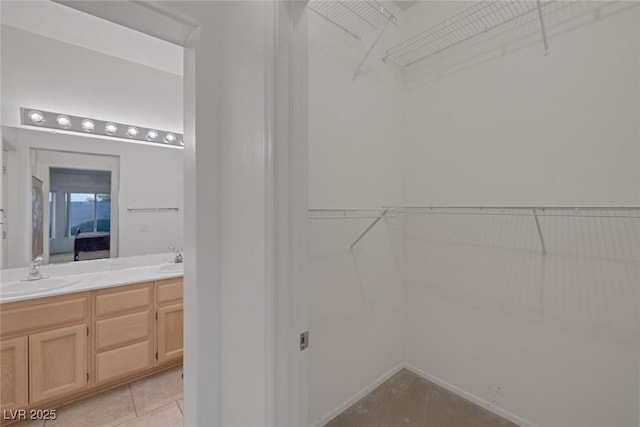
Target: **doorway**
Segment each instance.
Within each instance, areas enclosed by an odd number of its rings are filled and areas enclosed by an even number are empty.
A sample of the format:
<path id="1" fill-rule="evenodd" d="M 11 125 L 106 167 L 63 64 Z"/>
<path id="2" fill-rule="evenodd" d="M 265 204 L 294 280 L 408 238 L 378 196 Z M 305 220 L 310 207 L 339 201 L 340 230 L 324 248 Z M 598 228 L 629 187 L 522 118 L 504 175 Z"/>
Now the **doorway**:
<path id="1" fill-rule="evenodd" d="M 106 258 L 110 258 L 110 235 L 112 231 L 111 225 L 112 215 L 118 214 L 111 209 L 112 190 L 111 185 L 111 171 L 83 169 L 54 168 L 50 168 L 48 201 L 49 207 L 48 237 L 50 241 L 49 252 L 49 263 L 56 263 Z"/>
<path id="2" fill-rule="evenodd" d="M 306 239 L 307 201 L 306 2 L 115 2 L 106 7 L 102 2 L 63 1 L 67 5 L 185 47 L 185 405 L 185 423 L 189 425 L 253 425 L 298 426 L 306 424 L 306 353 L 300 351 L 300 334 L 306 330 Z M 234 49 L 223 45 L 222 40 L 234 40 Z"/>
<path id="3" fill-rule="evenodd" d="M 44 183 L 43 190 L 48 207 L 44 211 L 45 237 L 43 259 L 49 263 L 59 263 L 94 259 L 118 257 L 119 227 L 120 157 L 79 153 L 73 153 L 44 150 L 34 150 L 35 154 L 37 177 Z"/>

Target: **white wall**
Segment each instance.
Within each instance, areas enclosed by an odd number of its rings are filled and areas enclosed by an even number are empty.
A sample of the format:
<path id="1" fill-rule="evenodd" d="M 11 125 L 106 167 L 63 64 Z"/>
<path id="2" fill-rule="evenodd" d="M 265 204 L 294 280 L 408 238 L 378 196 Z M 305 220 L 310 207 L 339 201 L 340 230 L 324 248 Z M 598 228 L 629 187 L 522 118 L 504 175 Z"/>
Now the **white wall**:
<path id="1" fill-rule="evenodd" d="M 638 32 L 637 15 L 632 3 L 613 4 L 606 2 L 600 4 L 601 18 L 593 18 L 598 3 L 580 2 L 560 2 L 564 7 L 548 17 L 551 54 L 543 57 L 538 24 L 534 21 L 528 25 L 477 45 L 458 50 L 457 54 L 433 58 L 408 70 L 405 94 L 407 147 L 405 177 L 405 202 L 409 204 L 447 204 L 634 204 L 639 200 L 638 175 Z M 406 15 L 403 29 L 408 36 L 462 9 L 471 3 L 428 2 L 419 4 Z M 632 9 L 615 14 L 621 8 Z"/>
<path id="2" fill-rule="evenodd" d="M 542 256 L 533 217 L 410 216 L 405 223 L 406 361 L 413 368 L 526 425 L 567 427 L 580 426 L 637 426 L 639 422 L 640 226 L 637 220 L 561 218 L 540 218 L 549 254 Z M 498 205 L 636 205 L 640 202 L 639 173 L 639 17 L 633 3 L 557 2 L 563 7 L 547 17 L 551 55 L 543 56 L 537 22 L 426 61 L 407 71 L 405 93 L 405 158 L 404 193 L 407 205 L 453 204 Z M 471 3 L 433 2 L 416 5 L 405 15 L 406 35 L 412 34 L 464 8 Z"/>
<path id="3" fill-rule="evenodd" d="M 10 174 L 15 174 L 16 193 L 14 202 L 8 206 L 8 239 L 11 249 L 8 253 L 8 268 L 23 267 L 30 262 L 30 240 L 31 224 L 23 218 L 30 218 L 30 178 L 33 173 L 30 161 L 32 150 L 37 149 L 118 156 L 120 161 L 119 226 L 117 231 L 119 239 L 119 256 L 126 256 L 166 252 L 171 245 L 181 248 L 183 244 L 183 149 L 155 146 L 90 137 L 21 128 L 3 128 L 3 137 L 13 148 L 9 163 Z M 127 207 L 179 207 L 179 212 L 153 213 L 128 213 Z"/>
<path id="4" fill-rule="evenodd" d="M 402 239 L 401 223 L 393 218 L 382 221 L 360 241 L 353 253 L 348 252 L 350 245 L 370 223 L 372 219 L 336 220 L 309 220 L 310 277 L 309 306 L 310 310 L 309 385 L 309 424 L 321 425 L 341 411 L 375 381 L 383 378 L 403 362 L 403 312 L 401 259 Z M 362 208 L 396 204 L 402 200 L 402 178 L 398 131 L 402 117 L 400 84 L 395 71 L 381 62 L 376 51 L 397 41 L 397 29 L 390 25 L 357 79 L 353 81 L 353 73 L 377 34 L 371 34 L 362 41 L 357 41 L 314 13 L 309 11 L 309 208 Z"/>
<path id="5" fill-rule="evenodd" d="M 47 0 L 4 0 L 0 5 L 2 24 L 70 44 L 82 47 L 135 63 L 141 64 L 177 75 L 183 76 L 183 47 L 95 16 L 85 13 L 63 4 Z M 157 19 L 153 22 L 159 25 L 166 25 L 166 21 L 161 22 Z"/>
<path id="6" fill-rule="evenodd" d="M 82 47 L 62 42 L 6 25 L 2 25 L 1 43 L 2 125 L 16 127 L 19 123 L 19 106 L 33 108 L 137 125 L 182 133 L 182 77 L 177 75 Z"/>
<path id="7" fill-rule="evenodd" d="M 399 202 L 402 197 L 402 160 L 400 150 L 401 142 L 399 131 L 402 120 L 402 86 L 395 68 L 381 63 L 379 54 L 380 50 L 397 42 L 398 28 L 390 24 L 354 82 L 353 78 L 354 72 L 377 34 L 369 34 L 360 42 L 313 12 L 309 12 L 309 97 L 310 101 L 309 198 L 311 208 L 356 207 L 376 207 Z"/>

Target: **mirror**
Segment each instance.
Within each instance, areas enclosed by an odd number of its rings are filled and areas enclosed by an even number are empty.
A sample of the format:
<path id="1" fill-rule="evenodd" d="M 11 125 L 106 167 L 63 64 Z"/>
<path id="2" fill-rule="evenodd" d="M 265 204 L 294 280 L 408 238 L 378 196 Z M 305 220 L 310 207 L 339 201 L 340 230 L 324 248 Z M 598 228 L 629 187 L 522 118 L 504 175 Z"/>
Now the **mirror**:
<path id="1" fill-rule="evenodd" d="M 182 100 L 183 88 L 181 47 L 96 19 L 53 2 L 3 2 L 0 73 L 3 164 L 1 205 L 3 248 L 0 264 L 2 269 L 27 267 L 36 257 L 42 256 L 44 263 L 80 262 L 93 259 L 124 257 L 168 252 L 170 247 L 183 250 L 183 147 L 169 144 L 169 138 L 182 133 Z M 21 108 L 63 115 L 73 123 L 58 121 L 60 116 L 46 117 L 46 125 L 24 122 Z M 106 127 L 110 122 L 123 124 L 117 134 L 105 136 Z M 80 127 L 83 117 L 94 120 L 95 128 Z M 157 132 L 156 143 L 149 142 L 151 129 Z M 90 34 L 86 32 L 87 22 L 98 29 Z M 136 126 L 136 135 L 128 132 L 128 126 Z M 42 17 L 46 17 L 48 25 L 42 26 Z"/>
<path id="2" fill-rule="evenodd" d="M 171 246 L 181 248 L 182 241 L 182 149 L 157 147 L 127 142 L 105 141 L 98 138 L 45 132 L 39 130 L 3 128 L 3 156 L 5 189 L 2 197 L 6 213 L 3 268 L 25 267 L 38 256 L 42 256 L 44 263 L 76 262 L 87 260 L 167 252 Z M 78 143 L 84 146 L 85 152 L 65 151 Z M 44 146 L 58 150 L 40 148 Z"/>

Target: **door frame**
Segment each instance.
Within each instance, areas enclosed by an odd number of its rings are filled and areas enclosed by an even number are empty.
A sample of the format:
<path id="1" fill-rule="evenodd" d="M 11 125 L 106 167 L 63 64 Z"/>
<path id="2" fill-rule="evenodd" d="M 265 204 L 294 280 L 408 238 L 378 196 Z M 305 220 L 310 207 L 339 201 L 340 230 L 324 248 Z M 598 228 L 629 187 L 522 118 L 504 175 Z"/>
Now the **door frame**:
<path id="1" fill-rule="evenodd" d="M 307 409 L 306 353 L 300 353 L 299 340 L 300 333 L 307 330 L 307 256 L 308 176 L 307 41 L 307 16 L 306 1 L 270 1 L 265 15 L 267 48 L 265 59 L 268 71 L 265 77 L 267 89 L 264 144 L 265 156 L 265 284 L 266 301 L 264 325 L 265 331 L 266 412 L 263 426 L 280 427 L 300 427 L 308 424 Z M 185 149 L 188 143 L 187 123 L 194 118 L 196 89 L 188 85 L 195 80 L 195 53 L 198 47 L 200 28 L 181 16 L 174 15 L 159 2 L 149 1 L 135 1 L 111 2 L 107 8 L 99 2 L 55 0 L 71 7 L 144 33 L 185 47 L 184 79 Z M 185 307 L 197 307 L 198 291 L 189 292 L 188 275 L 185 275 Z M 198 343 L 185 339 L 185 355 L 198 353 Z M 185 176 L 195 176 L 195 164 L 185 157 Z M 185 395 L 197 392 L 195 384 L 185 381 Z M 223 399 L 219 384 L 214 399 Z M 190 207 L 185 204 L 185 223 L 189 215 Z M 185 233 L 185 248 L 196 247 L 188 242 Z M 216 360 L 220 360 L 221 349 L 216 348 Z M 164 25 L 148 25 L 152 21 Z M 213 419 L 211 427 L 219 427 Z M 214 407 L 220 407 L 218 403 L 211 402 Z"/>
<path id="2" fill-rule="evenodd" d="M 120 233 L 119 220 L 119 178 L 120 158 L 116 156 L 51 150 L 31 147 L 31 150 L 35 153 L 36 165 L 35 175 L 44 182 L 44 194 L 47 201 L 50 190 L 50 168 L 57 168 L 107 171 L 111 172 L 111 210 L 110 257 L 115 258 L 119 256 L 119 237 Z M 50 249 L 48 233 L 45 233 L 43 259 L 45 263 L 49 263 Z M 44 218 L 43 223 L 49 227 L 50 214 L 47 202 L 47 207 L 44 211 Z"/>

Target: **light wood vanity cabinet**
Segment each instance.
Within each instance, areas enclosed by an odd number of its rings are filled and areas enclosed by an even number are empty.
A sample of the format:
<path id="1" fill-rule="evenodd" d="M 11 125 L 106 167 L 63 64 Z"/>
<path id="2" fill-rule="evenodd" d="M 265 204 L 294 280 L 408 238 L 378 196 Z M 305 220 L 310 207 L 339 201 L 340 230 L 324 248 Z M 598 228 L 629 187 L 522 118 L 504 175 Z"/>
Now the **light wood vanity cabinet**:
<path id="1" fill-rule="evenodd" d="M 2 369 L 3 380 L 6 372 L 13 370 L 11 363 L 22 373 L 21 378 L 15 377 L 13 382 L 21 388 L 16 396 L 24 396 L 23 384 L 28 384 L 28 406 L 56 399 L 62 396 L 88 388 L 88 326 L 90 292 L 82 292 L 69 295 L 37 299 L 5 304 L 0 309 L 0 334 L 2 341 L 2 347 L 20 358 L 19 362 L 3 352 Z M 3 396 L 2 409 L 12 405 L 4 402 L 5 391 L 3 382 Z M 25 407 L 24 403 L 14 407 Z M 18 342 L 24 348 L 18 349 Z M 6 391 L 10 396 L 12 391 Z"/>
<path id="2" fill-rule="evenodd" d="M 52 408 L 131 381 L 181 363 L 183 350 L 183 314 L 182 277 L 64 295 L 0 304 L 1 385 L 0 406 L 2 410 Z"/>

